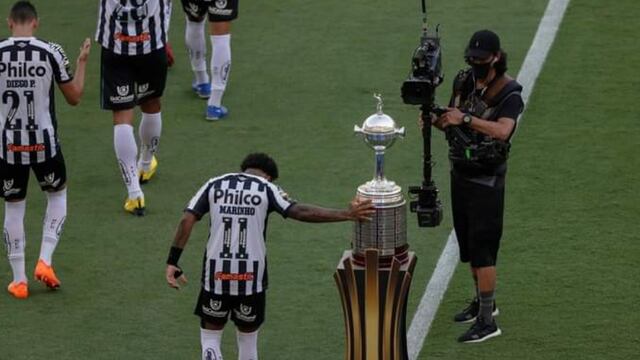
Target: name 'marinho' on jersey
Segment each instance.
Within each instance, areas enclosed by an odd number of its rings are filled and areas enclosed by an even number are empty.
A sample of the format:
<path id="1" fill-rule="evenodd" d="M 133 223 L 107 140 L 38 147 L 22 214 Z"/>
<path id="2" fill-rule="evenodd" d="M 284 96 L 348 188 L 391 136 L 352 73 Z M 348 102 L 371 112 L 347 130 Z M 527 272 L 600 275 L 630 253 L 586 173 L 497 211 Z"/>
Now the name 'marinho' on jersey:
<path id="1" fill-rule="evenodd" d="M 185 209 L 200 218 L 209 212 L 210 220 L 210 232 L 205 255 L 205 269 L 202 280 L 205 291 L 217 294 L 240 295 L 249 295 L 261 292 L 267 288 L 268 280 L 266 264 L 265 230 L 268 214 L 274 211 L 286 217 L 289 209 L 293 204 L 279 188 L 263 178 L 245 173 L 230 173 L 212 179 L 202 186 Z"/>
<path id="2" fill-rule="evenodd" d="M 254 193 L 248 192 L 246 194 L 244 190 L 214 189 L 213 194 L 213 203 L 221 203 L 220 208 L 220 214 L 243 215 L 255 215 L 256 207 L 262 203 L 262 197 Z M 240 205 L 249 205 L 247 206 L 235 206 L 227 205 L 225 204 Z"/>
<path id="3" fill-rule="evenodd" d="M 53 83 L 66 83 L 72 80 L 69 67 L 69 61 L 63 50 L 59 45 L 41 40 L 34 37 L 12 37 L 0 42 L 0 105 L 0 127 L 2 131 L 0 139 L 0 158 L 10 164 L 21 164 L 26 165 L 40 163 L 55 156 L 58 152 L 57 125 L 55 113 Z"/>
<path id="4" fill-rule="evenodd" d="M 171 0 L 100 0 L 99 17 L 95 40 L 100 43 L 102 47 L 117 54 L 128 55 L 139 55 L 148 54 L 155 50 L 163 49 L 166 43 L 171 11 Z"/>

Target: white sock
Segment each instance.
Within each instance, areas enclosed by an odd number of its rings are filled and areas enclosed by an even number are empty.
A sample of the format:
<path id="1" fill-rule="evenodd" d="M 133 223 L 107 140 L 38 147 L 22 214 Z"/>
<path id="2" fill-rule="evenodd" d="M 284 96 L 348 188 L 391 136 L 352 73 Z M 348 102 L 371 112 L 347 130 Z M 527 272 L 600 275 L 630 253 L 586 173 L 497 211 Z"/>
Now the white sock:
<path id="1" fill-rule="evenodd" d="M 258 334 L 258 330 L 255 331 L 250 333 L 248 333 L 237 331 L 238 355 L 238 360 L 258 360 L 257 344 Z"/>
<path id="2" fill-rule="evenodd" d="M 202 360 L 223 360 L 220 346 L 223 330 L 209 330 L 201 328 L 201 336 L 202 356 Z"/>
<path id="3" fill-rule="evenodd" d="M 117 160 L 122 174 L 123 180 L 127 188 L 129 198 L 133 199 L 139 197 L 144 197 L 139 182 L 136 160 L 137 154 L 137 147 L 134 134 L 133 127 L 127 124 L 119 124 L 114 126 L 114 146 Z"/>
<path id="4" fill-rule="evenodd" d="M 157 152 L 162 128 L 162 120 L 160 112 L 151 114 L 152 113 L 142 113 L 142 119 L 139 128 L 139 135 L 141 147 L 140 158 L 138 164 L 138 168 L 148 172 L 150 167 L 153 155 Z"/>
<path id="5" fill-rule="evenodd" d="M 14 282 L 27 282 L 27 278 L 25 272 L 25 248 L 26 242 L 24 228 L 24 219 L 26 207 L 26 200 L 15 202 L 5 202 L 4 234 L 8 260 L 12 269 Z"/>
<path id="6" fill-rule="evenodd" d="M 220 107 L 222 99 L 226 86 L 228 78 L 230 72 L 231 62 L 230 34 L 223 35 L 214 35 L 210 36 L 212 45 L 211 72 L 212 79 L 211 84 L 212 90 L 211 95 L 208 101 L 208 105 Z"/>
<path id="7" fill-rule="evenodd" d="M 40 259 L 50 265 L 52 264 L 52 255 L 58 243 L 66 217 L 67 211 L 67 190 L 65 189 L 55 192 L 47 192 L 47 206 L 44 219 L 43 232 L 40 254 Z"/>
<path id="8" fill-rule="evenodd" d="M 209 77 L 207 71 L 206 55 L 207 47 L 205 39 L 206 25 L 207 21 L 195 22 L 189 21 L 187 18 L 186 22 L 185 33 L 185 42 L 189 55 L 192 69 L 195 76 L 195 84 L 209 83 Z"/>

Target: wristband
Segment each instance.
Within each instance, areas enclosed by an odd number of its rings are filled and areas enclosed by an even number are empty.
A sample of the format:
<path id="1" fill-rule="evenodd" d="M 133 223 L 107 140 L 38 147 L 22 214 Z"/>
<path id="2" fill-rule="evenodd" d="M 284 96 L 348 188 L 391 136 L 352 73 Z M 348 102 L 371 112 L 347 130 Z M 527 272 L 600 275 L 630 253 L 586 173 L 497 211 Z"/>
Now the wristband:
<path id="1" fill-rule="evenodd" d="M 183 249 L 178 247 L 172 246 L 170 250 L 169 255 L 167 260 L 167 264 L 170 265 L 176 266 L 183 251 Z"/>

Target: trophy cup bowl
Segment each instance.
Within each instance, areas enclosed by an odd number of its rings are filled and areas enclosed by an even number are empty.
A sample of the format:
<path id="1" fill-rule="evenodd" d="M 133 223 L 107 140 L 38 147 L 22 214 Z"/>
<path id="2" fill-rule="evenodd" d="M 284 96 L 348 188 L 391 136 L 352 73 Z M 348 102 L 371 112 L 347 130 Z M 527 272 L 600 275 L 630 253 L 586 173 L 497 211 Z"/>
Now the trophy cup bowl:
<path id="1" fill-rule="evenodd" d="M 380 266 L 389 266 L 394 257 L 402 263 L 406 262 L 408 255 L 408 245 L 406 239 L 406 202 L 403 196 L 401 187 L 394 182 L 386 179 L 384 175 L 384 159 L 385 151 L 393 145 L 398 137 L 403 137 L 405 133 L 404 128 L 396 128 L 396 122 L 389 116 L 382 112 L 382 99 L 380 95 L 373 95 L 378 101 L 377 112 L 366 119 L 360 128 L 357 124 L 354 128 L 354 133 L 362 135 L 365 143 L 375 151 L 375 174 L 372 180 L 359 186 L 357 192 L 359 197 L 371 200 L 376 209 L 371 221 L 356 221 L 353 245 L 353 261 L 362 266 L 366 249 L 376 249 L 380 253 Z"/>

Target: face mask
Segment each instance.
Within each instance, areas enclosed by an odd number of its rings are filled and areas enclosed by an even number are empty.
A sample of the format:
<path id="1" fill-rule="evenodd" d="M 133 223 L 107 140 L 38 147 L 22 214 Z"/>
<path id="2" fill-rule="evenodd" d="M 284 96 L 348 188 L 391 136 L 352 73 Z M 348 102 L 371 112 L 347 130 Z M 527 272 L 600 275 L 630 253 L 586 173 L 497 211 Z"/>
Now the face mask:
<path id="1" fill-rule="evenodd" d="M 492 65 L 491 61 L 490 63 L 480 64 L 471 64 L 473 74 L 475 79 L 480 80 L 485 79 L 489 74 L 490 69 Z"/>

